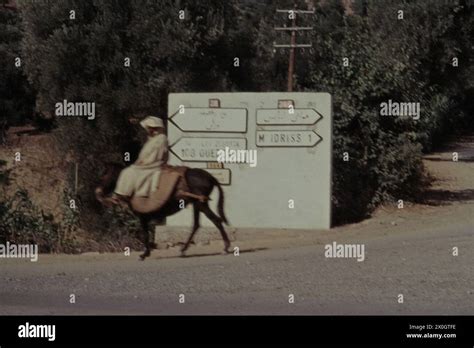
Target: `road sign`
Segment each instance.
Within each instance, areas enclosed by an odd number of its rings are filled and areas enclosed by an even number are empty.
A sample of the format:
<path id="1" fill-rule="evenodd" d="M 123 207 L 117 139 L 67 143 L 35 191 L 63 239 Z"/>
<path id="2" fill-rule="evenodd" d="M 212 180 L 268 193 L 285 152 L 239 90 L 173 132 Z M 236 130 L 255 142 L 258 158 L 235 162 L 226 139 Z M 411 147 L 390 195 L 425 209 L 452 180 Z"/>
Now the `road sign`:
<path id="1" fill-rule="evenodd" d="M 222 168 L 218 169 L 214 168 L 207 168 L 203 170 L 207 171 L 215 177 L 221 185 L 230 185 L 231 183 L 231 173 L 230 169 L 226 168 Z"/>
<path id="2" fill-rule="evenodd" d="M 235 228 L 275 228 L 328 229 L 331 223 L 332 123 L 331 96 L 327 93 L 299 92 L 266 92 L 262 93 L 244 92 L 212 93 L 173 93 L 169 95 L 168 108 L 168 138 L 171 145 L 169 160 L 170 165 L 184 165 L 209 171 L 222 184 L 225 214 Z M 181 105 L 185 105 L 185 114 L 190 110 L 211 110 L 217 113 L 221 110 L 245 110 L 245 132 L 225 133 L 242 129 L 244 124 L 240 111 L 232 114 L 237 119 L 229 120 L 230 116 L 210 116 L 203 112 L 178 115 Z M 167 226 L 188 226 L 193 217 L 193 209 L 187 208 L 178 214 L 166 218 Z M 227 148 L 245 154 L 246 161 L 239 161 L 238 157 L 224 156 L 226 163 L 217 162 L 217 151 Z M 221 191 L 214 188 L 210 195 L 210 209 L 216 211 Z M 201 219 L 201 226 L 214 226 L 209 219 Z M 187 119 L 192 114 L 193 120 Z"/>
<path id="3" fill-rule="evenodd" d="M 206 162 L 217 161 L 218 150 L 225 150 L 226 147 L 233 150 L 245 150 L 247 147 L 245 138 L 228 138 L 206 137 L 182 137 L 170 147 L 170 151 L 182 161 L 199 162 Z"/>
<path id="4" fill-rule="evenodd" d="M 181 130 L 187 132 L 236 132 L 245 133 L 247 130 L 247 109 L 243 108 L 204 108 L 184 107 L 182 106 L 168 119 Z"/>
<path id="5" fill-rule="evenodd" d="M 285 109 L 258 109 L 256 118 L 258 125 L 313 125 L 322 118 L 315 109 L 298 109 L 289 108 Z"/>
<path id="6" fill-rule="evenodd" d="M 256 133 L 256 146 L 261 147 L 313 147 L 321 141 L 323 140 L 318 134 L 313 131 L 309 130 L 301 130 L 295 131 L 285 130 L 277 131 L 271 130 L 273 131 L 261 131 L 257 130 Z"/>

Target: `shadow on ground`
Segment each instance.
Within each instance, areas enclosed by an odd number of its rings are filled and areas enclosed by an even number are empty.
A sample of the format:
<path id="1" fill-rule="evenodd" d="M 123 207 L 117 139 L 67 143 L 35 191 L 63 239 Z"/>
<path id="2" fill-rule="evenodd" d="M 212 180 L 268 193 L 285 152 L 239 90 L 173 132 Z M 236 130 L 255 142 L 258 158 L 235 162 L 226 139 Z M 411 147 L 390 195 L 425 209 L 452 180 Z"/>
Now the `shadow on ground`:
<path id="1" fill-rule="evenodd" d="M 188 258 L 197 257 L 214 256 L 221 255 L 229 255 L 234 253 L 232 252 L 227 253 L 219 252 L 209 252 L 211 253 L 207 253 L 193 254 L 189 255 L 177 256 L 178 257 Z M 267 248 L 261 247 L 263 248 L 259 248 L 241 249 L 240 248 L 239 253 L 248 253 L 260 251 L 269 249 Z M 172 257 L 167 257 L 170 258 Z"/>
<path id="2" fill-rule="evenodd" d="M 451 191 L 449 190 L 431 189 L 425 193 L 423 201 L 425 204 L 437 206 L 450 204 L 454 202 L 459 202 L 474 201 L 474 189 L 457 190 Z"/>
<path id="3" fill-rule="evenodd" d="M 228 253 L 220 252 L 213 252 L 203 253 L 180 255 L 165 256 L 161 256 L 157 254 L 152 255 L 151 259 L 167 259 L 184 258 L 205 257 L 210 256 L 229 255 L 233 255 L 232 251 Z M 240 254 L 245 253 L 250 253 L 267 250 L 269 249 L 265 247 L 259 247 L 261 248 L 256 248 L 240 249 L 239 252 Z"/>
<path id="4" fill-rule="evenodd" d="M 453 160 L 448 158 L 429 157 L 425 157 L 424 159 L 429 161 L 442 162 L 442 161 L 447 162 L 453 162 Z M 466 158 L 459 157 L 458 160 L 458 162 L 474 162 L 474 158 L 470 157 Z"/>

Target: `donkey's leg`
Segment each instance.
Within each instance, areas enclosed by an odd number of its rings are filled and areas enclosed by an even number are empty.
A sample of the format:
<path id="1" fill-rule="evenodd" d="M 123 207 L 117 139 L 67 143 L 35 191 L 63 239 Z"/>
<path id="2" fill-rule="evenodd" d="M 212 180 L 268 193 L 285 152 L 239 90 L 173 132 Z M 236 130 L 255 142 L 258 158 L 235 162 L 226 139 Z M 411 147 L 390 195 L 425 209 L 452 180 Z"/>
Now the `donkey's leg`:
<path id="1" fill-rule="evenodd" d="M 203 203 L 200 207 L 201 211 L 211 220 L 218 229 L 220 232 L 224 242 L 224 251 L 229 254 L 230 241 L 223 227 L 222 223 L 222 219 L 218 216 L 212 211 L 207 203 Z"/>
<path id="2" fill-rule="evenodd" d="M 184 256 L 186 251 L 189 247 L 197 230 L 199 229 L 200 225 L 200 211 L 198 207 L 196 206 L 200 203 L 194 202 L 193 205 L 193 210 L 194 218 L 193 227 L 190 235 L 187 241 L 183 247 L 181 249 L 181 255 Z"/>
<path id="3" fill-rule="evenodd" d="M 150 248 L 149 235 L 149 219 L 145 217 L 140 217 L 140 221 L 142 229 L 142 242 L 144 243 L 145 249 L 144 253 L 140 255 L 140 260 L 142 260 L 142 261 L 151 254 Z"/>

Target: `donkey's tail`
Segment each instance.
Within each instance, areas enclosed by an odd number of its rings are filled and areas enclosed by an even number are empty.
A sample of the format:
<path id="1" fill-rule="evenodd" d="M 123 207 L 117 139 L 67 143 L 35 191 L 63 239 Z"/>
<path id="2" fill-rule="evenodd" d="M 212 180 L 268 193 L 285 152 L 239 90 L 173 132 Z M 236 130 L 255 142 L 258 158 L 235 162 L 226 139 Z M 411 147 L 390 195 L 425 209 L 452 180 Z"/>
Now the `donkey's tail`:
<path id="1" fill-rule="evenodd" d="M 219 215 L 225 224 L 229 225 L 229 224 L 224 212 L 224 193 L 220 184 L 215 177 L 212 176 L 214 183 L 217 187 L 219 192 L 219 197 L 217 206 L 218 212 Z"/>

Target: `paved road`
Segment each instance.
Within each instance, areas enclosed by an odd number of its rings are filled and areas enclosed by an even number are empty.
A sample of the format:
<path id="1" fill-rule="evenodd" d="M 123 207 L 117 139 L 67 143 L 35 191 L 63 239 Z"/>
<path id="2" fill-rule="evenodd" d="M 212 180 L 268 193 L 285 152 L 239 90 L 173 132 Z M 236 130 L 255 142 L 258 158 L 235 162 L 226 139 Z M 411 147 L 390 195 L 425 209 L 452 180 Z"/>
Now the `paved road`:
<path id="1" fill-rule="evenodd" d="M 329 259 L 324 257 L 324 244 L 331 241 L 330 237 L 308 246 L 242 252 L 240 256 L 228 255 L 158 258 L 159 252 L 145 262 L 138 262 L 136 256 L 126 257 L 120 254 L 69 256 L 43 256 L 36 265 L 25 260 L 9 260 L 0 264 L 0 314 L 474 314 L 474 242 L 472 224 L 448 228 L 443 227 L 364 237 L 348 233 L 346 237 L 338 237 L 337 243 L 365 243 L 366 261 L 358 262 L 354 259 Z M 71 292 L 77 296 L 75 305 L 68 302 Z M 459 247 L 459 257 L 452 256 L 452 246 Z M 288 294 L 295 294 L 295 304 L 288 303 Z M 400 294 L 404 294 L 404 304 L 399 304 L 396 298 Z M 185 304 L 179 304 L 179 294 L 185 294 Z"/>

